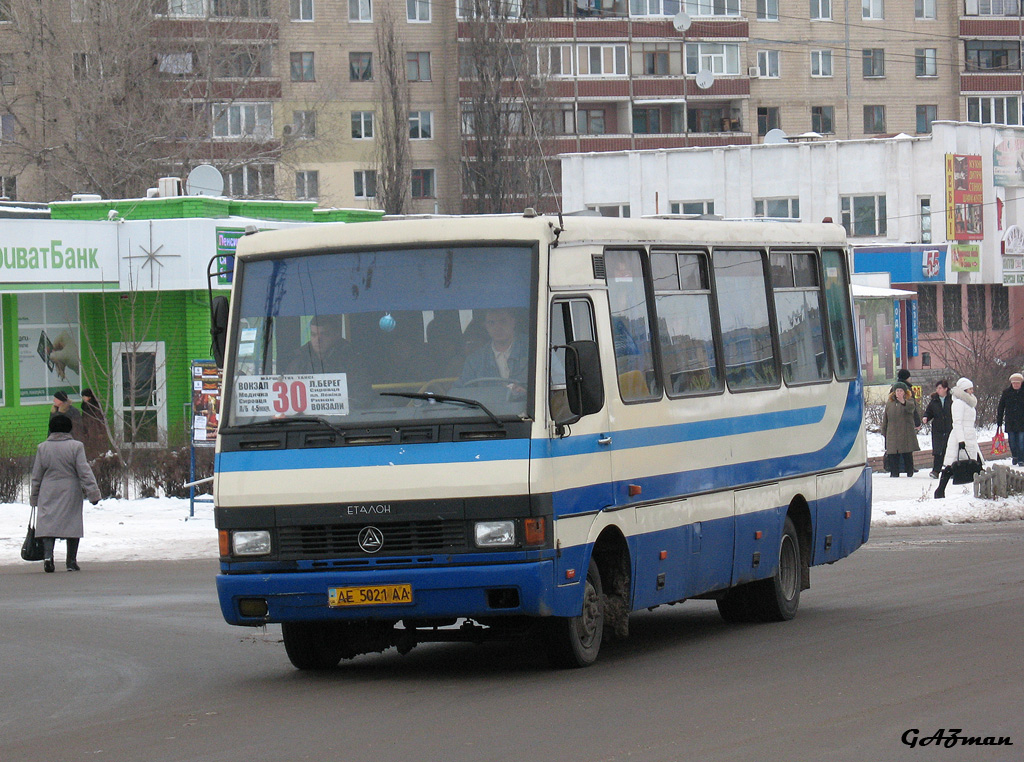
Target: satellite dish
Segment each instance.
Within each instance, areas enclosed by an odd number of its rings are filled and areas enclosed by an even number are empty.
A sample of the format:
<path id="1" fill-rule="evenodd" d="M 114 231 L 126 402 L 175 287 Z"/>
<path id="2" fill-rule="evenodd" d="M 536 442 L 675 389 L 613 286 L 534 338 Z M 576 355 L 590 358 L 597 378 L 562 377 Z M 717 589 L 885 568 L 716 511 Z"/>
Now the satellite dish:
<path id="1" fill-rule="evenodd" d="M 782 130 L 777 128 L 773 128 L 766 133 L 763 140 L 763 143 L 768 144 L 780 144 L 788 142 L 786 133 Z"/>
<path id="2" fill-rule="evenodd" d="M 187 178 L 185 187 L 186 195 L 195 196 L 221 196 L 224 188 L 224 181 L 221 172 L 215 167 L 208 164 L 201 164 L 191 170 Z"/>
<path id="3" fill-rule="evenodd" d="M 711 87 L 714 82 L 714 75 L 709 69 L 701 69 L 696 73 L 695 81 L 698 87 L 705 90 Z"/>
<path id="4" fill-rule="evenodd" d="M 673 17 L 672 21 L 673 27 L 677 30 L 675 31 L 683 32 L 687 31 L 691 25 L 691 17 L 685 12 L 679 12 Z"/>

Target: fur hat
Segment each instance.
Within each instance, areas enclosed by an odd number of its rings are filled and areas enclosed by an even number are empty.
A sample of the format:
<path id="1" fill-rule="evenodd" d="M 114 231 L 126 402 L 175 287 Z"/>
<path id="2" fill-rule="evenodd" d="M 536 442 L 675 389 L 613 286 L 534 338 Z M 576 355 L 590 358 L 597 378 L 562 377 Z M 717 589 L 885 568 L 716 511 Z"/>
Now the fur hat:
<path id="1" fill-rule="evenodd" d="M 71 433 L 73 424 L 71 418 L 63 414 L 59 414 L 51 417 L 49 421 L 48 433 Z"/>
<path id="2" fill-rule="evenodd" d="M 1014 373 L 1010 375 L 1009 380 L 1012 382 L 1016 381 L 1020 382 L 1024 382 L 1024 376 L 1020 373 Z"/>
<path id="3" fill-rule="evenodd" d="M 909 393 L 910 389 L 908 385 L 902 381 L 897 381 L 893 386 L 894 391 L 897 390 L 902 390 Z"/>
<path id="4" fill-rule="evenodd" d="M 909 381 L 911 374 L 909 370 L 904 368 L 898 371 L 897 377 L 899 381 L 904 382 Z"/>
<path id="5" fill-rule="evenodd" d="M 961 377 L 956 383 L 956 388 L 963 391 L 973 388 L 974 384 L 971 380 L 965 377 Z"/>
<path id="6" fill-rule="evenodd" d="M 59 390 L 54 393 L 54 398 L 63 402 L 68 401 L 69 397 L 68 397 L 67 393 L 62 390 Z"/>

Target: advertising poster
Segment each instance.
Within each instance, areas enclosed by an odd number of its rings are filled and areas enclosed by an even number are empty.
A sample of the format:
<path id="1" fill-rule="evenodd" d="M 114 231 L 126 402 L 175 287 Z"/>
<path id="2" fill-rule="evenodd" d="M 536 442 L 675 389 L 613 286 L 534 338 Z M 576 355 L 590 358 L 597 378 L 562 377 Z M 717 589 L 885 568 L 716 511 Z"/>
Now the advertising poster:
<path id="1" fill-rule="evenodd" d="M 80 388 L 80 365 L 78 299 L 76 294 L 22 294 L 18 300 L 19 395 L 22 403 L 50 402 L 55 392 L 61 389 L 70 395 L 77 395 Z"/>
<path id="2" fill-rule="evenodd" d="M 213 360 L 192 360 L 192 416 L 193 444 L 198 445 L 214 445 L 216 439 L 220 413 L 221 383 L 221 372 L 217 367 Z"/>
<path id="3" fill-rule="evenodd" d="M 951 248 L 952 254 L 951 268 L 953 272 L 980 272 L 980 247 L 976 244 L 955 244 Z"/>
<path id="4" fill-rule="evenodd" d="M 1024 229 L 1016 225 L 1012 225 L 1005 231 L 1002 241 L 1002 255 L 1003 285 L 1024 285 Z"/>
<path id="5" fill-rule="evenodd" d="M 1013 136 L 1004 139 L 996 143 L 993 150 L 993 185 L 1003 187 L 1017 187 L 1024 186 L 1024 137 Z"/>
<path id="6" fill-rule="evenodd" d="M 983 227 L 983 191 L 982 158 L 977 155 L 965 155 L 945 154 L 945 162 L 947 239 L 960 241 L 967 240 L 980 240 L 984 238 Z"/>

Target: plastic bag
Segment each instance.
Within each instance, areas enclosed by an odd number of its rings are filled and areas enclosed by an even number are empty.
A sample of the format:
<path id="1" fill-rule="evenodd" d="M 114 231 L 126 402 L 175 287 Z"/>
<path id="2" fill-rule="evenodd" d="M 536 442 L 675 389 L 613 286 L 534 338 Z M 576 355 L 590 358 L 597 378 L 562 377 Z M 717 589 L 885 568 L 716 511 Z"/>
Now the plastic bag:
<path id="1" fill-rule="evenodd" d="M 993 437 L 991 445 L 991 456 L 998 456 L 1005 455 L 1009 450 L 1007 440 L 1005 435 L 1002 431 L 998 431 Z"/>

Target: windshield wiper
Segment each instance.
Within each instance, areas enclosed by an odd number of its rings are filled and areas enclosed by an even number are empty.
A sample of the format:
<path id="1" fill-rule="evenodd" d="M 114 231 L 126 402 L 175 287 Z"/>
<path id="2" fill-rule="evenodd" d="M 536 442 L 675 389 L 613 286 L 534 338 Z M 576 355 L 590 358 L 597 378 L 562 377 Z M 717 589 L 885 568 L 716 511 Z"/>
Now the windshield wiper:
<path id="1" fill-rule="evenodd" d="M 459 397 L 455 397 L 427 392 L 420 393 L 406 392 L 381 392 L 379 396 L 390 396 L 414 399 L 426 400 L 432 402 L 438 402 L 458 404 L 477 408 L 482 411 L 498 426 L 503 429 L 505 428 L 504 423 L 486 406 L 482 402 L 472 399 Z"/>
<path id="2" fill-rule="evenodd" d="M 290 417 L 272 418 L 260 421 L 234 425 L 228 428 L 235 429 L 241 429 L 252 428 L 269 425 L 274 426 L 292 423 L 316 423 L 328 428 L 343 437 L 345 436 L 346 432 L 322 416 L 292 416 Z"/>

